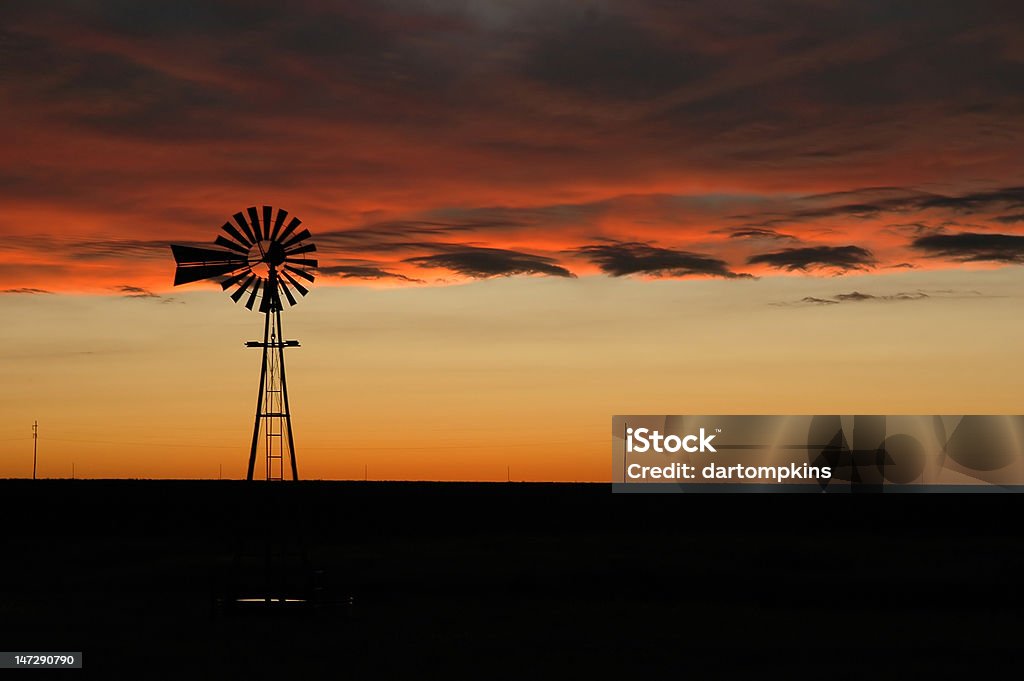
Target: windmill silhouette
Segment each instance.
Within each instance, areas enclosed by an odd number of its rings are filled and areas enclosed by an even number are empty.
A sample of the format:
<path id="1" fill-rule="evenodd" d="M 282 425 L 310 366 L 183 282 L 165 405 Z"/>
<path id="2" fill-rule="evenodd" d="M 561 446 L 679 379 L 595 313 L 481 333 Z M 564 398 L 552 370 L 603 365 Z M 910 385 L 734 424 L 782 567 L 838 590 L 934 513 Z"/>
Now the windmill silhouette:
<path id="1" fill-rule="evenodd" d="M 253 480 L 261 429 L 265 436 L 266 480 L 282 480 L 284 476 L 284 460 L 289 460 L 292 479 L 297 481 L 298 475 L 285 370 L 284 349 L 300 346 L 297 340 L 285 340 L 282 329 L 282 294 L 290 307 L 298 303 L 292 289 L 303 298 L 309 291 L 298 279 L 312 284 L 318 261 L 304 256 L 317 250 L 307 229 L 298 230 L 302 221 L 289 215 L 286 210 L 263 206 L 261 211 L 254 206 L 233 215 L 234 225 L 226 221 L 214 242 L 220 249 L 172 244 L 171 248 L 177 265 L 174 286 L 218 278 L 224 291 L 234 288 L 231 297 L 236 304 L 245 298 L 245 308 L 253 310 L 259 300 L 258 310 L 265 315 L 263 341 L 249 341 L 244 345 L 263 349 L 258 396 L 246 480 Z"/>

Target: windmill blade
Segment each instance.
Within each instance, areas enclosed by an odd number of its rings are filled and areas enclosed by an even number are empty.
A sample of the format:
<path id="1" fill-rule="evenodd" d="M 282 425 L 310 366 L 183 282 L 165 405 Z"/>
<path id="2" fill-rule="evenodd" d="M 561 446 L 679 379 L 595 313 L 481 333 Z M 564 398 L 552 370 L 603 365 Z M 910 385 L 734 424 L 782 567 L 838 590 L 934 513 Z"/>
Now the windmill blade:
<path id="1" fill-rule="evenodd" d="M 313 282 L 315 278 L 312 274 L 300 269 L 289 265 L 285 265 L 285 269 L 289 270 L 295 274 L 306 279 L 310 282 Z M 284 272 L 282 274 L 288 275 Z"/>
<path id="2" fill-rule="evenodd" d="M 176 262 L 179 266 L 235 263 L 239 266 L 247 264 L 247 259 L 235 253 L 229 251 L 172 244 L 171 248 Z"/>
<path id="3" fill-rule="evenodd" d="M 226 222 L 222 225 L 222 229 L 230 236 L 245 247 L 250 247 L 253 243 L 248 239 L 232 225 L 228 222 Z"/>
<path id="4" fill-rule="evenodd" d="M 259 240 L 263 240 L 266 238 L 263 232 L 263 229 L 260 222 L 259 213 L 256 207 L 249 207 L 247 211 L 252 230 Z"/>
<path id="5" fill-rule="evenodd" d="M 236 304 L 245 293 L 249 287 L 257 278 L 255 274 L 251 274 L 247 280 L 230 296 Z"/>
<path id="6" fill-rule="evenodd" d="M 272 241 L 277 240 L 282 224 L 288 215 L 288 211 L 283 209 L 279 209 L 277 215 L 270 238 Z"/>
<path id="7" fill-rule="evenodd" d="M 282 243 L 282 246 L 287 249 L 290 246 L 310 237 L 312 237 L 308 229 L 305 229 L 300 232 L 296 234 L 286 241 Z"/>
<path id="8" fill-rule="evenodd" d="M 247 256 L 248 254 L 248 249 L 221 235 L 218 235 L 215 241 L 215 243 L 224 247 L 235 251 Z"/>
<path id="9" fill-rule="evenodd" d="M 251 243 L 256 243 L 262 239 L 257 238 L 247 222 L 242 212 L 238 212 L 232 217 L 249 239 Z"/>
<path id="10" fill-rule="evenodd" d="M 318 267 L 318 260 L 311 259 L 293 258 L 286 258 L 284 262 L 294 265 L 299 265 L 307 267 L 314 268 Z"/>
<path id="11" fill-rule="evenodd" d="M 174 282 L 174 286 L 185 284 L 217 277 L 234 272 L 242 266 L 232 263 L 222 263 L 220 264 L 213 264 L 184 266 L 180 266 L 176 269 Z"/>
<path id="12" fill-rule="evenodd" d="M 254 284 L 254 285 L 245 306 L 247 309 L 252 310 L 256 299 L 261 287 L 262 281 L 258 279 Z"/>
<path id="13" fill-rule="evenodd" d="M 308 290 L 291 276 L 288 272 L 282 271 L 281 273 L 296 289 L 303 297 L 307 295 Z"/>
<path id="14" fill-rule="evenodd" d="M 246 268 L 237 274 L 224 280 L 221 282 L 222 290 L 226 290 L 243 279 L 248 275 L 252 274 L 250 269 Z"/>
<path id="15" fill-rule="evenodd" d="M 277 282 L 280 288 L 284 293 L 290 305 L 292 306 L 296 305 L 296 301 L 293 295 L 288 287 L 285 282 L 279 279 Z M 283 276 L 288 276 L 287 274 L 282 272 Z"/>
<path id="16" fill-rule="evenodd" d="M 280 234 L 277 239 L 279 242 L 283 242 L 286 238 L 296 230 L 301 223 L 301 220 L 297 218 L 293 218 L 288 225 Z"/>
<path id="17" fill-rule="evenodd" d="M 271 230 L 271 224 L 273 209 L 271 206 L 264 205 L 262 208 L 263 222 L 263 226 L 266 239 L 270 240 Z"/>
<path id="18" fill-rule="evenodd" d="M 289 250 L 286 249 L 286 255 L 291 256 L 309 252 L 315 252 L 317 249 L 315 244 L 310 243 L 300 246 L 296 246 Z"/>

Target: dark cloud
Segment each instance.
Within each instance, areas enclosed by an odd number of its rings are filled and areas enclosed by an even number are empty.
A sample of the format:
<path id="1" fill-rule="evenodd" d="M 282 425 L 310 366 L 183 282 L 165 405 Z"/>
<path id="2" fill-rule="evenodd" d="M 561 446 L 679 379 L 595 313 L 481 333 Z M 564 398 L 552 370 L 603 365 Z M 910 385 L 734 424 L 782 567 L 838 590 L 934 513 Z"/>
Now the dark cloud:
<path id="1" fill-rule="evenodd" d="M 610 99 L 650 98 L 690 83 L 707 74 L 714 60 L 688 48 L 687 42 L 668 39 L 629 14 L 626 6 L 606 12 L 592 6 L 581 11 L 554 18 L 555 27 L 539 33 L 526 58 L 523 70 L 528 77 L 554 88 Z"/>
<path id="2" fill-rule="evenodd" d="M 123 295 L 124 297 L 131 298 L 160 298 L 162 297 L 147 289 L 140 287 L 128 285 L 122 285 L 117 288 Z"/>
<path id="3" fill-rule="evenodd" d="M 37 288 L 25 287 L 15 288 L 0 290 L 0 293 L 7 294 L 28 294 L 32 295 L 41 294 L 52 294 L 52 292 L 47 290 Z"/>
<path id="4" fill-rule="evenodd" d="M 101 259 L 167 259 L 169 241 L 154 241 L 123 239 L 110 239 L 112 240 L 79 241 L 67 242 L 65 246 L 68 256 L 74 259 L 88 260 Z M 211 244 L 203 242 L 195 245 L 208 246 Z"/>
<path id="5" fill-rule="evenodd" d="M 363 3 L 329 7 L 299 1 L 289 8 L 247 5 L 242 9 L 231 1 L 213 0 L 207 3 L 190 1 L 172 10 L 154 9 L 130 2 L 38 3 L 39 12 L 23 11 L 21 23 L 31 30 L 12 32 L 18 47 L 13 60 L 26 78 L 18 83 L 24 94 L 43 103 L 72 105 L 55 107 L 64 121 L 114 136 L 158 142 L 238 142 L 265 137 L 265 124 L 274 118 L 293 115 L 300 107 L 305 121 L 369 121 L 427 125 L 437 120 L 436 107 L 417 107 L 415 112 L 393 104 L 396 96 L 414 97 L 453 83 L 458 74 L 444 54 L 415 39 L 416 16 L 424 11 L 407 6 L 405 16 Z M 352 84 L 360 89 L 360 97 L 346 96 Z M 178 52 L 173 67 L 165 58 Z M 89 40 L 67 40 L 85 35 Z M 278 173 L 280 183 L 289 178 Z"/>
<path id="6" fill-rule="evenodd" d="M 433 255 L 408 258 L 403 261 L 425 268 L 442 268 L 473 278 L 486 278 L 502 276 L 535 274 L 562 277 L 576 277 L 573 273 L 561 266 L 552 258 L 514 251 L 494 248 L 471 248 L 460 246 L 446 252 Z"/>
<path id="7" fill-rule="evenodd" d="M 842 271 L 861 270 L 873 267 L 876 262 L 870 251 L 857 246 L 849 245 L 840 247 L 828 246 L 784 249 L 780 251 L 758 254 L 748 258 L 748 264 L 766 264 L 774 268 L 792 271 L 806 271 L 820 269 L 834 269 Z"/>
<path id="8" fill-rule="evenodd" d="M 813 209 L 796 212 L 792 217 L 799 220 L 812 220 L 835 217 L 853 217 L 863 219 L 875 218 L 881 212 L 887 209 L 886 205 L 852 203 L 818 209 Z M 897 205 L 903 205 L 902 202 L 893 202 L 889 209 L 895 210 Z"/>
<path id="9" fill-rule="evenodd" d="M 642 274 L 657 277 L 681 277 L 699 275 L 706 275 L 728 278 L 747 277 L 751 275 L 732 272 L 725 261 L 692 252 L 655 247 L 645 243 L 629 242 L 614 242 L 612 243 L 582 246 L 573 251 L 596 264 L 606 273 L 616 277 L 634 274 Z"/>
<path id="10" fill-rule="evenodd" d="M 874 219 L 884 214 L 901 214 L 936 209 L 966 214 L 1024 206 L 1024 188 L 1014 187 L 955 195 L 946 195 L 924 192 L 906 188 L 885 187 L 881 188 L 870 188 L 805 197 L 796 201 L 797 205 L 804 203 L 824 203 L 828 205 L 806 208 L 797 208 L 791 211 L 735 216 L 752 222 L 744 227 L 755 229 L 784 223 L 805 222 L 836 218 Z M 920 222 L 889 225 L 893 228 L 916 229 L 922 231 L 934 228 Z M 1015 216 L 1007 216 L 1000 222 L 1011 222 Z M 862 200 L 852 202 L 848 200 L 855 197 Z"/>
<path id="11" fill-rule="evenodd" d="M 23 78 L 12 84 L 20 96 L 35 102 L 51 116 L 69 124 L 119 137 L 165 142 L 185 140 L 240 139 L 250 136 L 252 129 L 248 120 L 217 114 L 232 106 L 232 93 L 217 85 L 175 75 L 170 71 L 124 54 L 116 54 L 97 46 L 87 48 L 58 39 L 48 40 L 20 33 L 7 33 L 8 40 L 18 47 L 9 56 L 21 71 Z"/>
<path id="12" fill-rule="evenodd" d="M 938 234 L 921 237 L 911 243 L 912 247 L 923 252 L 930 257 L 944 258 L 961 262 L 981 262 L 1024 263 L 1024 236 L 1016 235 L 965 232 L 957 234 Z"/>
<path id="13" fill-rule="evenodd" d="M 899 293 L 891 295 L 879 295 L 867 294 L 856 291 L 843 294 L 837 294 L 833 297 L 838 301 L 842 302 L 881 301 L 912 300 L 917 300 L 929 297 L 926 293 L 922 292 L 904 293 Z"/>
<path id="14" fill-rule="evenodd" d="M 791 235 L 783 233 L 773 229 L 749 227 L 747 228 L 740 228 L 728 231 L 731 239 L 758 239 L 781 240 L 797 240 L 797 238 Z"/>
<path id="15" fill-rule="evenodd" d="M 174 111 L 185 113 L 189 137 L 202 135 L 201 120 L 226 136 L 246 115 L 223 116 L 228 126 L 205 114 L 240 103 L 258 118 L 288 110 L 319 119 L 356 117 L 408 124 L 441 119 L 445 113 L 511 110 L 542 116 L 541 107 L 518 101 L 524 89 L 540 87 L 598 105 L 604 102 L 655 103 L 653 113 L 691 124 L 695 138 L 748 120 L 776 124 L 766 142 L 789 139 L 801 143 L 796 155 L 825 161 L 874 147 L 856 138 L 843 145 L 801 139 L 807 123 L 846 119 L 850 113 L 877 112 L 879 105 L 964 106 L 948 83 L 970 83 L 976 104 L 998 109 L 1019 92 L 1022 76 L 1008 52 L 1013 36 L 990 29 L 1012 11 L 1007 7 L 985 11 L 965 6 L 942 14 L 881 10 L 858 3 L 803 2 L 765 7 L 752 3 L 725 7 L 715 3 L 612 2 L 608 3 L 321 2 L 297 1 L 285 7 L 270 4 L 191 0 L 158 9 L 145 2 L 104 2 L 23 3 L 12 25 L 39 24 L 53 30 L 66 24 L 106 39 L 110 45 L 147 45 L 167 56 L 206 55 L 207 74 L 232 85 L 189 89 L 201 76 L 162 81 L 117 67 L 87 64 L 88 52 L 57 35 L 46 41 L 56 53 L 51 63 L 75 65 L 84 80 L 101 83 L 148 116 L 158 116 L 162 105 L 170 114 L 151 128 L 155 134 L 172 129 Z M 467 143 L 517 144 L 517 139 L 487 139 Z M 990 28 L 988 36 L 971 38 L 968 28 Z M 127 121 L 129 134 L 146 132 L 147 126 Z M 346 87 L 355 84 L 366 97 L 347 97 Z M 17 64 L 39 62 L 37 54 L 26 54 Z M 736 144 L 729 155 L 741 154 L 747 147 Z"/>
<path id="16" fill-rule="evenodd" d="M 852 301 L 854 302 L 874 299 L 875 296 L 854 291 L 854 292 L 846 294 L 838 294 L 834 297 L 840 301 Z"/>
<path id="17" fill-rule="evenodd" d="M 5 146 L 5 170 L 0 171 L 0 204 L 19 219 L 18 234 L 40 234 L 39 249 L 22 241 L 22 258 L 4 287 L 58 286 L 41 268 L 56 265 L 82 290 L 119 283 L 118 267 L 97 268 L 93 261 L 120 261 L 132 280 L 157 288 L 170 241 L 199 238 L 235 210 L 237 196 L 276 197 L 303 215 L 323 253 L 322 263 L 340 279 L 413 277 L 430 261 L 484 276 L 520 271 L 568 276 L 570 258 L 595 262 L 611 274 L 737 276 L 726 263 L 759 262 L 786 270 L 865 269 L 894 242 L 875 221 L 922 225 L 899 232 L 901 243 L 946 232 L 949 218 L 976 214 L 978 226 L 958 224 L 951 231 L 978 232 L 1024 219 L 1019 159 L 1024 135 L 1021 5 L 1008 2 L 936 3 L 925 12 L 910 1 L 841 3 L 812 0 L 668 3 L 652 0 L 573 3 L 438 0 L 254 3 L 213 0 L 149 3 L 126 0 L 5 2 L 0 30 L 0 94 L 4 129 L 19 131 Z M 943 252 L 925 239 L 910 254 L 892 254 L 897 268 Z M 946 257 L 1018 262 L 1001 248 L 952 252 Z M 556 262 L 521 252 L 552 253 L 581 244 L 599 245 Z M 818 243 L 856 243 L 857 247 L 780 249 Z M 841 240 L 819 238 L 828 231 L 850 230 Z M 689 196 L 658 194 L 683 186 Z"/>
<path id="18" fill-rule="evenodd" d="M 888 295 L 882 295 L 868 294 L 857 291 L 848 293 L 840 293 L 828 298 L 808 296 L 794 303 L 779 303 L 778 305 L 788 306 L 793 305 L 816 305 L 820 306 L 833 305 L 844 303 L 875 302 L 888 302 L 921 300 L 931 297 L 922 291 L 912 292 L 904 292 Z"/>
<path id="19" fill-rule="evenodd" d="M 374 223 L 350 229 L 319 232 L 314 237 L 319 248 L 328 252 L 332 249 L 344 253 L 364 251 L 391 251 L 429 248 L 435 245 L 445 245 L 443 239 L 482 229 L 513 226 L 507 223 L 447 222 L 423 220 L 419 221 L 395 221 Z M 438 241 L 430 241 L 436 237 Z"/>
<path id="20" fill-rule="evenodd" d="M 932 210 L 962 214 L 975 214 L 1024 206 L 1024 188 L 1013 186 L 955 196 L 949 196 L 901 187 L 870 187 L 807 197 L 796 200 L 791 210 L 732 216 L 746 221 L 737 231 L 751 231 L 754 237 L 760 229 L 774 231 L 774 225 L 825 221 L 846 218 L 862 220 L 875 219 L 887 214 L 909 214 Z M 886 229 L 895 232 L 910 232 L 916 234 L 932 232 L 957 223 L 948 219 L 937 226 L 921 220 L 887 225 Z M 1016 215 L 993 217 L 998 222 L 1007 223 L 1016 222 Z"/>
<path id="21" fill-rule="evenodd" d="M 171 37 L 186 39 L 194 32 L 196 26 L 201 26 L 210 34 L 227 37 L 239 31 L 250 31 L 267 25 L 272 21 L 282 21 L 287 18 L 279 8 L 261 3 L 251 3 L 242 11 L 230 3 L 199 0 L 179 0 L 170 5 L 133 2 L 129 0 L 106 0 L 102 2 L 79 3 L 78 19 L 89 26 L 118 35 L 142 38 Z"/>
<path id="22" fill-rule="evenodd" d="M 830 203 L 834 198 L 847 199 L 859 192 L 843 192 L 832 195 L 825 195 L 806 197 L 793 202 L 794 208 L 786 211 L 733 216 L 736 218 L 751 221 L 743 226 L 752 229 L 767 228 L 771 229 L 775 225 L 812 222 L 834 218 L 854 218 L 862 220 L 874 219 L 884 212 L 901 212 L 913 208 L 913 198 L 901 190 L 898 197 L 881 198 L 871 201 Z M 870 195 L 864 198 L 875 198 L 873 190 L 864 190 Z M 827 204 L 811 207 L 800 207 L 809 204 Z"/>
<path id="23" fill-rule="evenodd" d="M 328 276 L 336 276 L 343 279 L 364 279 L 369 280 L 392 279 L 413 283 L 423 283 L 422 280 L 416 279 L 397 273 L 387 271 L 377 267 L 361 265 L 338 265 L 332 266 L 320 267 L 318 271 L 322 274 Z"/>
<path id="24" fill-rule="evenodd" d="M 885 231 L 895 234 L 903 236 L 909 235 L 914 236 L 919 236 L 923 234 L 931 234 L 939 232 L 944 228 L 941 226 L 933 225 L 923 221 L 917 221 L 906 223 L 897 223 L 886 225 Z"/>
<path id="25" fill-rule="evenodd" d="M 1024 187 L 1011 187 L 992 191 L 971 193 L 959 196 L 935 196 L 919 199 L 916 206 L 922 209 L 933 208 L 951 209 L 955 211 L 970 213 L 985 209 L 1004 206 L 1015 207 L 1024 206 Z"/>
<path id="26" fill-rule="evenodd" d="M 114 288 L 125 298 L 140 300 L 150 300 L 164 304 L 182 304 L 185 302 L 175 297 L 156 294 L 148 289 L 142 287 L 131 285 L 121 285 Z"/>
<path id="27" fill-rule="evenodd" d="M 799 302 L 806 304 L 823 305 L 832 305 L 839 304 L 838 300 L 825 299 L 821 298 L 813 297 L 808 296 L 803 298 Z"/>

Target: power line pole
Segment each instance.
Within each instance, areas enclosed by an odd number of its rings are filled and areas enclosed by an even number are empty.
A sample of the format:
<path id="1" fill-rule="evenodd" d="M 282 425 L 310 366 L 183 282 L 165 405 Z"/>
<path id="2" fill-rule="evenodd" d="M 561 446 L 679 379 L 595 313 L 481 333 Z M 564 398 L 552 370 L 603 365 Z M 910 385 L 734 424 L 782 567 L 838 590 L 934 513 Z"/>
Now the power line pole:
<path id="1" fill-rule="evenodd" d="M 37 453 L 38 431 L 38 422 L 34 421 L 32 428 L 33 436 L 33 480 L 36 480 L 37 476 Z"/>

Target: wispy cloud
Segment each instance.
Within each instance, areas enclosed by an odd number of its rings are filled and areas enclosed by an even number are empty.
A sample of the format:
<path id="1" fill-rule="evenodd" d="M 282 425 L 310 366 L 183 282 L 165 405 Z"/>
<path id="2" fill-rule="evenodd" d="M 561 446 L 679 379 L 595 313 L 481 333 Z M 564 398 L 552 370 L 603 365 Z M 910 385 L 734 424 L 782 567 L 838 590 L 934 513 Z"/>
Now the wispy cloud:
<path id="1" fill-rule="evenodd" d="M 181 303 L 185 302 L 175 297 L 157 294 L 145 288 L 132 285 L 120 285 L 115 288 L 119 291 L 122 297 L 131 299 L 148 300 L 156 301 L 164 304 Z"/>
<path id="2" fill-rule="evenodd" d="M 883 294 L 869 293 L 854 291 L 823 296 L 806 296 L 798 300 L 772 303 L 771 305 L 785 307 L 828 306 L 855 303 L 891 303 L 954 298 L 974 298 L 985 297 L 981 292 L 973 290 L 961 291 L 950 289 L 930 289 Z"/>
<path id="3" fill-rule="evenodd" d="M 395 279 L 406 282 L 423 283 L 422 280 L 412 278 L 405 275 L 387 271 L 378 267 L 359 265 L 337 265 L 333 266 L 321 267 L 318 273 L 329 276 L 335 276 L 344 279 L 359 279 L 370 280 Z"/>
<path id="4" fill-rule="evenodd" d="M 25 287 L 20 288 L 13 288 L 0 290 L 0 293 L 7 294 L 24 294 L 33 295 L 46 294 L 44 295 L 52 294 L 52 292 L 47 290 L 37 288 Z"/>
<path id="5" fill-rule="evenodd" d="M 135 298 L 159 298 L 160 296 L 144 288 L 130 285 L 123 285 L 117 288 L 122 293 L 124 297 Z"/>
<path id="6" fill-rule="evenodd" d="M 444 269 L 472 278 L 486 278 L 500 276 L 531 274 L 561 277 L 575 277 L 573 273 L 561 266 L 552 258 L 504 249 L 459 247 L 461 248 L 433 255 L 408 258 L 404 261 L 420 267 Z"/>

